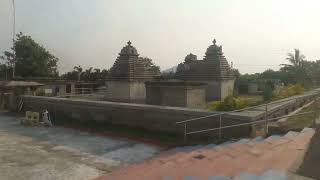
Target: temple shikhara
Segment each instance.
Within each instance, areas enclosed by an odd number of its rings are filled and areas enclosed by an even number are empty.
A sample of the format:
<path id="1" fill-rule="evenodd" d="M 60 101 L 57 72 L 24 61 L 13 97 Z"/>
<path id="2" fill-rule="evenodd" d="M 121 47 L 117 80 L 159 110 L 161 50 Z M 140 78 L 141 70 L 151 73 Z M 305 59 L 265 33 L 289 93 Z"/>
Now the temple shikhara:
<path id="1" fill-rule="evenodd" d="M 232 70 L 227 60 L 223 54 L 222 47 L 217 45 L 214 38 L 213 44 L 208 47 L 206 51 L 205 56 L 203 60 L 198 60 L 196 55 L 190 54 L 185 57 L 185 61 L 179 64 L 177 68 L 176 74 L 174 78 L 186 81 L 190 81 L 206 83 L 207 84 L 206 91 L 206 101 L 218 100 L 222 100 L 229 95 L 232 95 L 234 86 L 234 78 Z"/>
<path id="2" fill-rule="evenodd" d="M 185 58 L 184 62 L 179 64 L 173 79 L 169 80 L 160 80 L 160 71 L 158 66 L 154 65 L 151 59 L 140 57 L 137 50 L 130 41 L 121 50 L 114 64 L 110 70 L 110 76 L 106 83 L 107 89 L 107 99 L 113 101 L 140 103 L 175 106 L 196 107 L 203 108 L 206 101 L 222 100 L 229 95 L 232 95 L 234 86 L 234 77 L 231 69 L 222 51 L 222 46 L 218 46 L 215 39 L 212 44 L 208 47 L 203 60 L 198 60 L 196 55 L 190 53 Z"/>
<path id="3" fill-rule="evenodd" d="M 139 56 L 137 49 L 133 46 L 131 42 L 129 41 L 126 46 L 122 48 L 114 64 L 110 70 L 110 76 L 106 84 L 108 88 L 108 98 L 115 101 L 130 102 L 144 102 L 145 98 L 145 82 L 159 79 L 160 75 L 160 71 L 158 67 L 153 64 L 151 58 L 144 58 Z"/>

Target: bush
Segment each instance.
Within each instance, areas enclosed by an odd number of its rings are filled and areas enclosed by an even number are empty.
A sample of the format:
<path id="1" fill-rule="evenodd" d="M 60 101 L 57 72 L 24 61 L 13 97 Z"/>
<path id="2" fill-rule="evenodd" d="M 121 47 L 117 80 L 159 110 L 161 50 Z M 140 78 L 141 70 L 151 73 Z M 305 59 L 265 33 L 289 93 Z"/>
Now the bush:
<path id="1" fill-rule="evenodd" d="M 239 99 L 241 98 L 236 98 L 232 96 L 228 96 L 222 101 L 213 101 L 208 103 L 207 106 L 207 110 L 214 111 L 214 110 L 225 111 L 229 111 L 237 109 L 241 109 L 247 107 L 248 105 L 248 104 L 247 100 Z"/>
<path id="2" fill-rule="evenodd" d="M 208 103 L 207 104 L 206 109 L 210 111 L 218 110 L 216 109 L 219 107 L 221 103 L 221 101 L 212 101 Z"/>
<path id="3" fill-rule="evenodd" d="M 300 94 L 304 92 L 305 90 L 303 86 L 304 85 L 298 84 L 294 85 L 289 85 L 285 87 L 280 90 L 276 97 L 279 98 L 286 98 L 291 96 Z"/>

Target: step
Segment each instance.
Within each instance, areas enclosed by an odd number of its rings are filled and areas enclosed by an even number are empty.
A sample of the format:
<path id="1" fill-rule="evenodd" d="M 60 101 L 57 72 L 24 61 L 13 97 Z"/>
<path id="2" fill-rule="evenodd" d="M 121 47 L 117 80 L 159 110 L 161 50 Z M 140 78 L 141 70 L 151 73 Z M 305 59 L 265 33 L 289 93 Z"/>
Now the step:
<path id="1" fill-rule="evenodd" d="M 192 176 L 201 178 L 205 179 L 204 178 L 208 177 L 209 174 L 212 173 L 218 169 L 220 169 L 218 164 L 220 164 L 231 159 L 233 159 L 228 156 L 221 156 L 213 160 L 206 159 L 198 161 L 199 162 L 187 162 L 182 165 L 183 164 L 176 164 L 176 166 L 166 167 L 160 167 L 153 172 L 152 172 L 147 176 L 145 176 L 149 178 L 147 179 L 157 179 L 153 177 L 162 177 L 162 178 L 166 177 L 170 177 L 174 179 L 181 179 L 186 176 Z"/>
<path id="2" fill-rule="evenodd" d="M 298 135 L 299 135 L 300 132 L 290 131 L 283 136 L 283 137 L 287 139 L 292 140 Z"/>
<path id="3" fill-rule="evenodd" d="M 280 146 L 276 149 L 265 153 L 258 157 L 254 163 L 254 166 L 250 166 L 247 170 L 246 172 L 254 173 L 259 174 L 269 169 L 274 169 L 284 171 L 288 170 L 293 164 L 295 162 L 295 158 L 298 157 L 299 153 L 301 153 L 301 151 L 293 150 L 289 150 L 287 145 L 284 145 Z"/>

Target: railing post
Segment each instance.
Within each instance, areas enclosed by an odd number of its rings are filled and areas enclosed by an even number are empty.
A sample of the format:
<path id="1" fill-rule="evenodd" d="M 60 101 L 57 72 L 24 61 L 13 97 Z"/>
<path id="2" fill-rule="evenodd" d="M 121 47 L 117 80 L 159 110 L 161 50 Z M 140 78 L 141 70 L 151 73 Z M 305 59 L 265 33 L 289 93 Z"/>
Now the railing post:
<path id="1" fill-rule="evenodd" d="M 222 129 L 221 131 L 222 123 L 222 116 L 220 113 L 219 120 L 219 142 L 221 142 L 222 134 Z"/>
<path id="2" fill-rule="evenodd" d="M 317 115 L 315 111 L 314 113 L 313 126 L 315 129 L 316 127 L 316 123 Z"/>
<path id="3" fill-rule="evenodd" d="M 265 133 L 267 136 L 268 132 L 268 105 L 266 102 L 265 107 Z"/>
<path id="4" fill-rule="evenodd" d="M 184 125 L 184 143 L 186 143 L 187 139 L 187 122 L 185 122 Z"/>

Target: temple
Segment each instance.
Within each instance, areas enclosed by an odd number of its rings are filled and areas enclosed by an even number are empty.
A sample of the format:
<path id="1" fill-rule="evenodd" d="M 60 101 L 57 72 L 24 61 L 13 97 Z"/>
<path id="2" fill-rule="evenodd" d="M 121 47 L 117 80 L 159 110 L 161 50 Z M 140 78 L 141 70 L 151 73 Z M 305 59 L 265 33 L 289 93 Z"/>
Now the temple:
<path id="1" fill-rule="evenodd" d="M 160 72 L 159 68 L 153 64 L 151 59 L 147 58 L 139 57 L 137 49 L 133 46 L 130 40 L 125 47 L 123 47 L 110 71 L 110 75 L 108 81 L 106 82 L 108 94 L 106 98 L 113 101 L 128 102 L 144 102 L 146 93 L 145 86 L 145 82 L 155 80 L 160 77 Z"/>
<path id="2" fill-rule="evenodd" d="M 229 95 L 232 95 L 234 86 L 234 78 L 231 67 L 229 65 L 227 60 L 223 54 L 222 50 L 222 46 L 216 45 L 216 41 L 214 38 L 213 44 L 208 47 L 206 51 L 205 56 L 203 60 L 197 60 L 197 56 L 192 54 L 187 55 L 184 62 L 179 64 L 177 68 L 176 74 L 174 78 L 186 81 L 201 82 L 207 84 L 206 91 L 206 101 L 218 100 L 222 100 Z"/>

